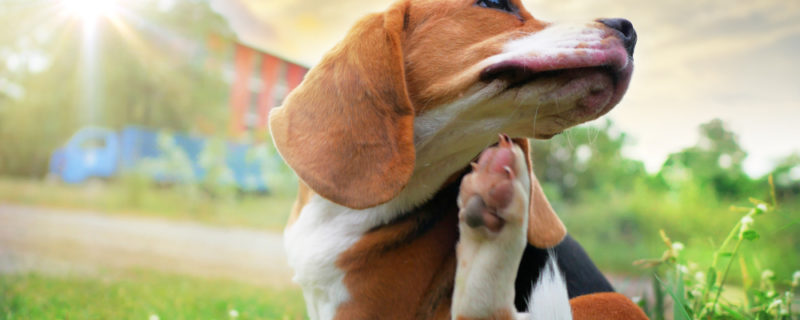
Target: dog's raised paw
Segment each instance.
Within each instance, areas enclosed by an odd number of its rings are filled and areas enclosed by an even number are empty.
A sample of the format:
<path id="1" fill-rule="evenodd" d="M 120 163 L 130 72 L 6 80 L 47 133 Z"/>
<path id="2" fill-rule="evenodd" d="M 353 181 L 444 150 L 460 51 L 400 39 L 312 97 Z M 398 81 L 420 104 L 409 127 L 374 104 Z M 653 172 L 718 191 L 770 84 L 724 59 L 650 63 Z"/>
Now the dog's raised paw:
<path id="1" fill-rule="evenodd" d="M 521 149 L 517 146 L 506 135 L 501 135 L 498 144 L 483 151 L 476 162 L 472 164 L 473 171 L 464 177 L 461 184 L 458 204 L 460 209 L 459 218 L 462 224 L 474 229 L 484 228 L 491 233 L 501 232 L 508 224 L 519 227 L 524 225 L 527 211 L 528 195 L 529 182 L 525 159 Z"/>

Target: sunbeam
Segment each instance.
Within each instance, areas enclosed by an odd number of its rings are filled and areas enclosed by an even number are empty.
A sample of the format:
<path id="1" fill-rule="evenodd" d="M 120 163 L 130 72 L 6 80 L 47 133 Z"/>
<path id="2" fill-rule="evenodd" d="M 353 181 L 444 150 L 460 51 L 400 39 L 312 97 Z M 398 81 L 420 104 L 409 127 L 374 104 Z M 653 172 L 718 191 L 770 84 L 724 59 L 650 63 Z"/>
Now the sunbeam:
<path id="1" fill-rule="evenodd" d="M 62 0 L 61 4 L 66 11 L 71 15 L 79 18 L 84 21 L 95 20 L 100 17 L 104 17 L 113 14 L 116 10 L 116 5 L 114 1 L 108 0 Z"/>
<path id="2" fill-rule="evenodd" d="M 81 69 L 81 102 L 81 106 L 85 109 L 83 113 L 83 123 L 92 124 L 98 121 L 100 117 L 100 102 L 102 98 L 100 63 L 101 56 L 99 50 L 100 46 L 99 42 L 101 38 L 98 34 L 101 30 L 98 30 L 102 18 L 110 17 L 116 10 L 116 2 L 109 0 L 61 0 L 61 6 L 70 17 L 80 20 L 82 24 Z"/>

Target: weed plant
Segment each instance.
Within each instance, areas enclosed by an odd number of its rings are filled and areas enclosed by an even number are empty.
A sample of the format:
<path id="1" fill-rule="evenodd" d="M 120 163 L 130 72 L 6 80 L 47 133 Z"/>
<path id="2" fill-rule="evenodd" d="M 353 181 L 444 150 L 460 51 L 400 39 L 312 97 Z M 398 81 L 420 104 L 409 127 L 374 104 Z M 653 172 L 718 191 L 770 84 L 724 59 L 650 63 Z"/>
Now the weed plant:
<path id="1" fill-rule="evenodd" d="M 770 176 L 771 203 L 751 198 L 749 207 L 730 207 L 735 211 L 744 214 L 730 231 L 722 243 L 714 249 L 713 258 L 710 266 L 704 268 L 680 255 L 685 246 L 680 242 L 672 241 L 664 231 L 660 231 L 660 236 L 667 248 L 660 258 L 637 261 L 633 264 L 652 269 L 654 296 L 652 302 L 646 297 L 638 303 L 652 319 L 666 319 L 670 314 L 676 319 L 775 319 L 786 320 L 799 319 L 800 315 L 795 304 L 795 294 L 800 286 L 800 271 L 796 271 L 791 275 L 777 275 L 770 269 L 761 267 L 759 261 L 742 248 L 743 242 L 757 242 L 760 238 L 756 222 L 760 216 L 772 213 L 778 209 L 774 189 L 774 185 Z M 729 283 L 732 268 L 735 264 L 739 265 L 742 281 L 741 291 Z M 672 301 L 672 310 L 666 309 L 667 294 Z M 758 270 L 749 271 L 748 265 L 755 265 Z M 761 275 L 755 280 L 753 276 L 754 272 Z"/>

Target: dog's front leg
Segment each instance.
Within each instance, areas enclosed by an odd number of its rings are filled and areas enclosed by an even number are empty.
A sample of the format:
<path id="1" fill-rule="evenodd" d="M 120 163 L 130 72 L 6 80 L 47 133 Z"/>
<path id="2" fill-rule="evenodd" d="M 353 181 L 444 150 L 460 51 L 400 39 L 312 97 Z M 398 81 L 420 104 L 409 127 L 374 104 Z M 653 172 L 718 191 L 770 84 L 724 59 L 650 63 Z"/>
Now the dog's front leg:
<path id="1" fill-rule="evenodd" d="M 525 159 L 521 149 L 505 136 L 501 136 L 499 145 L 485 150 L 481 155 L 477 163 L 473 165 L 473 172 L 465 176 L 462 182 L 458 200 L 460 239 L 456 249 L 458 262 L 452 308 L 453 319 L 514 319 L 518 317 L 514 305 L 514 282 L 526 243 L 530 187 L 530 179 Z"/>

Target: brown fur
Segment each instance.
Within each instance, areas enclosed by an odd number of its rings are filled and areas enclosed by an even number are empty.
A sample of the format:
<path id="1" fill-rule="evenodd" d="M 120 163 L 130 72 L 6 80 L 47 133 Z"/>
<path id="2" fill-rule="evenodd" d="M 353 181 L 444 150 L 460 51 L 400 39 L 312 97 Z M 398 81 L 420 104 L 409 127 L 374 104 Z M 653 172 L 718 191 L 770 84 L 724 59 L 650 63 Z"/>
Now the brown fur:
<path id="1" fill-rule="evenodd" d="M 519 35 L 533 33 L 547 25 L 533 18 L 517 0 L 511 2 L 521 10 L 518 16 L 476 6 L 474 0 L 403 0 L 394 4 L 385 12 L 368 16 L 357 23 L 342 42 L 329 52 L 285 102 L 283 107 L 272 110 L 270 121 L 273 138 L 282 156 L 302 180 L 299 193 L 289 223 L 293 223 L 314 193 L 340 205 L 356 209 L 370 208 L 392 200 L 406 186 L 416 166 L 413 136 L 414 117 L 421 112 L 457 99 L 478 80 L 481 69 L 475 67 L 479 61 L 500 52 L 502 44 Z M 336 319 L 446 319 L 450 317 L 450 307 L 456 263 L 455 245 L 458 238 L 456 198 L 462 172 L 453 176 L 432 200 L 392 222 L 368 232 L 352 247 L 339 256 L 335 265 L 346 273 L 344 281 L 352 297 L 337 310 Z M 537 247 L 546 248 L 558 244 L 567 231 L 549 204 L 536 179 L 532 176 L 531 202 L 528 241 Z M 497 319 L 510 318 L 513 310 L 498 312 Z M 523 139 L 515 141 L 522 145 L 527 155 L 528 142 Z M 613 310 L 615 306 L 598 305 L 603 310 Z M 596 300 L 600 303 L 618 303 L 613 300 Z M 579 305 L 587 310 L 593 306 Z"/>
<path id="2" fill-rule="evenodd" d="M 407 0 L 396 3 L 384 13 L 371 15 L 359 21 L 340 44 L 328 53 L 284 103 L 283 107 L 275 109 L 269 119 L 274 140 L 284 158 L 306 184 L 322 196 L 334 202 L 356 209 L 368 208 L 391 200 L 408 182 L 414 168 L 413 117 L 421 111 L 456 99 L 471 85 L 478 81 L 480 69 L 465 68 L 499 52 L 503 44 L 516 35 L 534 32 L 546 26 L 522 9 L 519 17 L 475 6 L 472 0 Z"/>
<path id="3" fill-rule="evenodd" d="M 346 273 L 344 281 L 351 295 L 351 300 L 339 308 L 336 319 L 379 319 L 388 317 L 395 319 L 447 319 L 449 315 L 456 261 L 454 246 L 458 238 L 456 197 L 460 183 L 459 179 L 446 188 L 427 204 L 386 226 L 370 231 L 350 249 L 342 254 L 336 265 Z"/>
<path id="4" fill-rule="evenodd" d="M 484 59 L 500 52 L 504 43 L 517 36 L 532 33 L 544 28 L 546 24 L 533 18 L 522 6 L 518 0 L 511 2 L 520 9 L 520 17 L 495 10 L 490 10 L 474 5 L 475 1 L 469 0 L 450 0 L 446 1 L 429 0 L 425 1 L 411 1 L 409 8 L 409 28 L 411 32 L 407 33 L 407 45 L 405 49 L 409 91 L 412 101 L 418 112 L 455 100 L 470 86 L 478 81 L 480 69 L 471 68 Z"/>
<path id="5" fill-rule="evenodd" d="M 413 142 L 413 116 L 421 110 L 455 99 L 470 85 L 477 82 L 480 70 L 462 69 L 499 52 L 502 43 L 519 34 L 535 32 L 546 25 L 532 17 L 517 1 L 513 4 L 521 8 L 520 17 L 475 6 L 472 1 L 458 0 L 442 1 L 399 1 L 382 14 L 373 14 L 361 20 L 341 43 L 336 47 L 310 72 L 302 85 L 290 95 L 282 108 L 275 109 L 270 119 L 274 139 L 282 155 L 306 185 L 300 189 L 304 197 L 310 189 L 333 202 L 357 209 L 372 207 L 392 199 L 404 188 L 413 171 L 415 160 Z M 531 244 L 543 248 L 551 247 L 562 239 L 566 231 L 544 196 L 534 177 L 529 238 Z M 295 220 L 307 198 L 298 200 L 289 222 Z M 365 96 L 362 88 L 372 88 Z"/>
<path id="6" fill-rule="evenodd" d="M 573 318 L 576 320 L 631 320 L 648 319 L 644 312 L 629 299 L 622 294 L 610 292 L 598 293 L 586 295 L 574 298 L 570 300 Z"/>
<path id="7" fill-rule="evenodd" d="M 447 187 L 425 205 L 407 214 L 401 219 L 366 234 L 352 248 L 341 255 L 337 263 L 338 267 L 346 272 L 345 283 L 352 295 L 352 299 L 340 308 L 337 319 L 356 319 L 375 318 L 379 315 L 406 316 L 415 319 L 445 319 L 450 317 L 449 312 L 456 264 L 454 251 L 457 240 L 457 218 L 458 208 L 455 201 L 461 178 L 468 170 L 465 169 L 448 180 Z M 537 224 L 532 226 L 535 233 L 529 233 L 529 242 L 544 245 L 556 245 L 567 231 L 550 206 L 532 174 L 535 184 L 530 198 L 540 203 L 531 202 L 531 211 L 538 205 Z M 529 145 L 526 139 L 513 139 L 524 150 L 530 171 Z"/>
<path id="8" fill-rule="evenodd" d="M 405 186 L 414 169 L 413 123 L 414 111 L 408 98 L 402 52 L 402 40 L 403 12 L 398 8 L 383 14 L 374 14 L 360 21 L 342 42 L 330 52 L 307 76 L 303 83 L 287 99 L 283 107 L 274 110 L 269 118 L 273 138 L 283 157 L 305 184 L 323 197 L 352 208 L 367 208 L 390 200 Z"/>
<path id="9" fill-rule="evenodd" d="M 529 215 L 528 230 L 527 237 L 530 244 L 539 248 L 550 248 L 556 245 L 562 241 L 566 234 L 566 228 L 561 221 L 548 201 L 538 180 L 532 171 L 532 164 L 530 156 L 530 147 L 527 139 L 514 139 L 515 144 L 519 145 L 525 155 L 531 181 L 531 191 Z"/>

